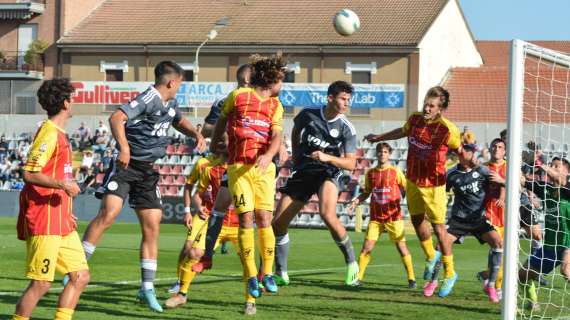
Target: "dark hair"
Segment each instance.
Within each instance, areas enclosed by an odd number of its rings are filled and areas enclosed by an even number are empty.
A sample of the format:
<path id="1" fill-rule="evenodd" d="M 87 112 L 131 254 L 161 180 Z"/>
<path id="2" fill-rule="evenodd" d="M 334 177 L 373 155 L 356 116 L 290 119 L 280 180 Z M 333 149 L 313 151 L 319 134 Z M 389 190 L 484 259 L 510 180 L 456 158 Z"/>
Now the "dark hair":
<path id="1" fill-rule="evenodd" d="M 392 153 L 392 148 L 389 144 L 385 142 L 381 142 L 376 145 L 376 152 L 378 152 L 382 150 L 383 148 L 388 149 L 389 153 Z"/>
<path id="2" fill-rule="evenodd" d="M 503 143 L 506 147 L 506 145 L 505 141 L 500 138 L 495 138 L 490 144 L 491 149 L 494 145 L 498 143 Z"/>
<path id="3" fill-rule="evenodd" d="M 246 72 L 251 70 L 251 65 L 247 64 L 243 64 L 237 69 L 236 73 L 236 77 L 238 85 L 238 86 L 242 86 L 246 83 L 246 79 L 247 80 L 245 76 Z"/>
<path id="4" fill-rule="evenodd" d="M 250 82 L 252 86 L 266 89 L 277 83 L 284 78 L 284 69 L 286 65 L 286 59 L 279 53 L 276 54 L 269 57 L 263 56 L 256 54 L 250 56 L 251 75 Z"/>
<path id="5" fill-rule="evenodd" d="M 507 136 L 507 129 L 503 129 L 500 133 L 500 134 L 501 140 L 502 138 Z"/>
<path id="6" fill-rule="evenodd" d="M 430 98 L 435 98 L 439 97 L 441 102 L 441 108 L 445 109 L 448 107 L 449 103 L 450 94 L 447 90 L 440 86 L 436 86 L 429 89 L 426 95 L 426 100 Z"/>
<path id="7" fill-rule="evenodd" d="M 561 161 L 568 171 L 570 171 L 570 163 L 567 159 L 556 156 L 552 158 L 551 163 L 555 161 Z"/>
<path id="8" fill-rule="evenodd" d="M 53 79 L 44 81 L 37 92 L 37 98 L 42 108 L 47 111 L 48 116 L 53 116 L 58 114 L 64 107 L 64 101 L 71 101 L 71 97 L 75 89 L 68 78 L 55 78 Z"/>
<path id="9" fill-rule="evenodd" d="M 166 60 L 157 64 L 154 70 L 155 80 L 155 85 L 164 84 L 168 82 L 167 76 L 172 75 L 170 74 L 175 74 L 179 76 L 184 76 L 184 69 L 174 61 Z"/>
<path id="10" fill-rule="evenodd" d="M 350 94 L 354 93 L 354 88 L 350 83 L 343 81 L 335 81 L 329 85 L 327 92 L 327 95 L 331 95 L 335 98 L 339 93 L 344 92 Z"/>

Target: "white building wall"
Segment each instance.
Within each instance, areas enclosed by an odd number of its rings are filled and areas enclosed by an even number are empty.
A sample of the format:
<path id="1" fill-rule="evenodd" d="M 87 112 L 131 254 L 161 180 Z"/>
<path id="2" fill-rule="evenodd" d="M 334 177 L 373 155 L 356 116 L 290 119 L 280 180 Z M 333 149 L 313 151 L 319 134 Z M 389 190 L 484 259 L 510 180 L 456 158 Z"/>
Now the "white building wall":
<path id="1" fill-rule="evenodd" d="M 418 90 L 418 110 L 421 109 L 424 95 L 430 87 L 440 84 L 449 69 L 455 67 L 479 67 L 482 63 L 482 59 L 472 38 L 466 22 L 463 16 L 456 0 L 450 0 L 433 23 L 418 46 L 420 54 L 419 81 Z"/>

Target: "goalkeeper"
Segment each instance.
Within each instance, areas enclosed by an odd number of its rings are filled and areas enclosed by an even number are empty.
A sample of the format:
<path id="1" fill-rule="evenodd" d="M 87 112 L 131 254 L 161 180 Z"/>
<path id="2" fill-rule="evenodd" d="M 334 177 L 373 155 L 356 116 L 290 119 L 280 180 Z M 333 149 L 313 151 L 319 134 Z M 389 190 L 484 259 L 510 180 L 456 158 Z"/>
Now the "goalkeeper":
<path id="1" fill-rule="evenodd" d="M 539 250 L 535 255 L 531 255 L 519 272 L 519 280 L 526 285 L 528 299 L 530 300 L 529 307 L 536 308 L 538 301 L 534 281 L 536 281 L 540 273 L 548 274 L 554 270 L 557 266 L 561 265 L 561 273 L 567 281 L 570 281 L 570 187 L 568 183 L 568 177 L 570 170 L 570 162 L 563 158 L 554 157 L 551 162 L 550 166 L 542 165 L 542 169 L 547 173 L 549 182 L 546 183 L 538 181 L 525 181 L 525 188 L 534 192 L 538 198 L 544 201 L 545 205 L 545 235 L 544 239 L 543 250 Z"/>

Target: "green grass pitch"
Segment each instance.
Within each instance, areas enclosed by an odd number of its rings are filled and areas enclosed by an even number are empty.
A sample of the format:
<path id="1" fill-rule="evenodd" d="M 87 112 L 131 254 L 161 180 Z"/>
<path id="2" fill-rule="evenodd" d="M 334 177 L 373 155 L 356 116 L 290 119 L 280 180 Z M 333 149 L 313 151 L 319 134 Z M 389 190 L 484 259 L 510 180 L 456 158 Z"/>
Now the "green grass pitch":
<path id="1" fill-rule="evenodd" d="M 454 247 L 455 265 L 460 277 L 452 295 L 444 299 L 423 297 L 421 289 L 409 290 L 404 270 L 396 250 L 384 234 L 375 249 L 363 285 L 355 289 L 343 286 L 344 266 L 343 257 L 326 230 L 291 230 L 291 245 L 289 266 L 292 283 L 287 287 L 282 287 L 277 295 L 266 295 L 257 300 L 257 319 L 329 319 L 333 318 L 356 319 L 499 319 L 500 306 L 489 303 L 474 275 L 487 264 L 487 248 L 471 238 L 463 245 Z M 240 263 L 232 247 L 227 255 L 216 254 L 214 269 L 196 277 L 189 291 L 189 302 L 183 307 L 160 314 L 150 312 L 142 305 L 137 304 L 134 298 L 139 287 L 140 272 L 138 251 L 140 232 L 138 224 L 117 223 L 106 233 L 90 262 L 91 284 L 81 297 L 74 319 L 179 319 L 186 318 L 221 319 L 242 318 L 243 294 Z M 9 318 L 20 294 L 29 281 L 24 278 L 25 244 L 16 239 L 15 218 L 0 218 L 0 319 Z M 164 302 L 168 297 L 167 289 L 175 279 L 176 258 L 185 236 L 185 227 L 178 225 L 163 225 L 161 230 L 159 260 L 156 285 L 159 299 Z M 51 290 L 40 302 L 32 319 L 52 319 L 61 285 L 57 275 Z M 412 253 L 418 285 L 422 287 L 423 255 L 415 236 L 407 235 L 408 245 Z M 364 233 L 349 233 L 357 251 L 361 249 Z M 87 223 L 82 222 L 79 230 L 81 235 Z"/>

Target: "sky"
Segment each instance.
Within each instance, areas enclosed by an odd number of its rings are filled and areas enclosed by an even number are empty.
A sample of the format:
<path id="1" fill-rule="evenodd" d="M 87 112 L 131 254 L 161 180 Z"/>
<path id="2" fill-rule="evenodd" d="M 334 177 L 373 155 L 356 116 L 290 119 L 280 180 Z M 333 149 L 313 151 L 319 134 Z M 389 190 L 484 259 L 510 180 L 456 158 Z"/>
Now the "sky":
<path id="1" fill-rule="evenodd" d="M 515 38 L 525 40 L 570 40 L 570 0 L 459 0 L 462 9 L 472 32 L 477 40 L 511 40 Z"/>

